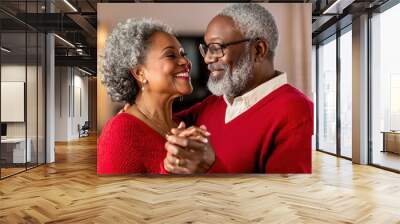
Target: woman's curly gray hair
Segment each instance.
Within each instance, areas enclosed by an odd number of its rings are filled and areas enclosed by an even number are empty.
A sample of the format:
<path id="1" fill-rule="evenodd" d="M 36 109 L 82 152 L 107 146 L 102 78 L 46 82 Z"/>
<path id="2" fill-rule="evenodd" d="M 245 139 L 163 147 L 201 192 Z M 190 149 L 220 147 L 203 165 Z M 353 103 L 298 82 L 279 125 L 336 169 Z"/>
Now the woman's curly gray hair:
<path id="1" fill-rule="evenodd" d="M 121 101 L 133 103 L 138 92 L 139 87 L 134 77 L 131 75 L 130 70 L 134 68 L 138 65 L 144 62 L 147 50 L 150 44 L 149 39 L 156 32 L 165 32 L 174 35 L 171 28 L 162 22 L 153 19 L 145 18 L 140 19 L 129 19 L 123 23 L 119 23 L 109 36 L 107 39 L 104 51 L 103 64 L 104 79 L 102 81 L 113 101 Z"/>
<path id="2" fill-rule="evenodd" d="M 252 39 L 259 38 L 263 38 L 267 41 L 269 50 L 268 55 L 269 57 L 273 57 L 275 53 L 274 53 L 278 43 L 278 39 L 279 35 L 277 26 L 273 17 L 270 12 L 260 5 L 251 3 L 234 3 L 236 4 L 231 4 L 223 9 L 218 15 L 231 17 L 237 27 L 243 34 L 247 38 Z"/>

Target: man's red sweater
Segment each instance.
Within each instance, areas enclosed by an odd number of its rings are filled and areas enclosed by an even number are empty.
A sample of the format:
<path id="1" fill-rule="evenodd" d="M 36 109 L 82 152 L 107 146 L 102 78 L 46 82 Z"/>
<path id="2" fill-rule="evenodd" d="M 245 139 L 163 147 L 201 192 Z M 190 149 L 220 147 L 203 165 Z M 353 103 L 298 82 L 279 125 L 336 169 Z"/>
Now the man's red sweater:
<path id="1" fill-rule="evenodd" d="M 211 134 L 210 141 L 216 154 L 216 160 L 209 171 L 211 173 L 311 173 L 311 145 L 313 129 L 313 104 L 305 95 L 289 84 L 285 84 L 269 94 L 243 113 L 229 122 L 225 124 L 226 103 L 222 97 L 212 96 L 177 115 L 181 119 L 195 126 L 205 125 Z"/>

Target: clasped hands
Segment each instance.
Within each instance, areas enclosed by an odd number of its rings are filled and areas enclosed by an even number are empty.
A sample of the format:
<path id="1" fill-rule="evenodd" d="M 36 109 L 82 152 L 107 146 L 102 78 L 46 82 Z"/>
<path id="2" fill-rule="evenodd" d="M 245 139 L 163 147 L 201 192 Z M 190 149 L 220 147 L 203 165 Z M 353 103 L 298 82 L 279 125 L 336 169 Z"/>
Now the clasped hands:
<path id="1" fill-rule="evenodd" d="M 165 144 L 165 148 L 167 152 L 166 158 L 164 160 L 164 169 L 170 173 L 177 174 L 185 174 L 206 173 L 215 161 L 215 154 L 209 142 L 208 138 L 210 134 L 204 125 L 198 127 L 192 126 L 187 129 L 182 121 L 177 128 L 171 129 L 171 133 L 166 136 L 167 141 Z"/>
<path id="2" fill-rule="evenodd" d="M 186 129 L 184 122 L 181 122 L 177 128 L 171 129 L 171 133 L 166 136 L 167 141 L 165 144 L 165 149 L 167 150 L 167 154 L 163 162 L 164 169 L 170 173 L 175 174 L 187 174 L 206 173 L 211 167 L 215 160 L 215 154 L 213 149 L 209 142 L 208 138 L 210 134 L 204 124 L 199 127 L 192 126 Z M 125 104 L 123 109 L 121 109 L 120 113 L 128 111 L 130 104 Z"/>

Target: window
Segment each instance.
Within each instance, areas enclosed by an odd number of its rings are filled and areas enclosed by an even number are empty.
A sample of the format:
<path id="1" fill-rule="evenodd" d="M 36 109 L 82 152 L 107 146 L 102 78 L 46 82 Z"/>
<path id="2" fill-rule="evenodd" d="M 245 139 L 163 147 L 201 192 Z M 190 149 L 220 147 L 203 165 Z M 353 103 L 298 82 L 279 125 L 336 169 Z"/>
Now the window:
<path id="1" fill-rule="evenodd" d="M 372 152 L 371 157 L 373 164 L 397 170 L 400 170 L 400 77 L 400 64 L 398 60 L 400 49 L 400 45 L 398 41 L 400 38 L 400 33 L 397 27 L 400 20 L 400 6 L 399 4 L 381 13 L 374 15 L 371 20 L 372 31 L 371 66 L 371 100 L 370 98 L 371 108 L 370 114 L 372 125 L 371 123 Z"/>
<path id="2" fill-rule="evenodd" d="M 10 176 L 45 163 L 45 70 L 45 60 L 46 56 L 45 47 L 46 41 L 45 34 L 33 28 L 28 27 L 22 22 L 3 12 L 0 12 L 0 16 L 3 20 L 9 22 L 1 24 L 0 35 L 0 44 L 1 48 L 0 67 L 1 71 L 0 80 L 1 84 L 0 111 L 2 115 L 0 123 L 4 129 L 2 132 L 2 138 L 0 146 L 0 179 Z M 19 13 L 21 17 L 25 13 L 39 13 L 45 1 L 19 1 L 17 5 L 21 11 Z M 3 6 L 7 5 L 14 6 L 16 2 L 9 1 L 0 4 Z"/>
<path id="3" fill-rule="evenodd" d="M 344 31 L 344 32 L 340 37 L 340 123 L 340 145 L 341 143 L 340 151 L 341 156 L 352 158 L 352 38 L 351 25 L 349 29 Z"/>
<path id="4" fill-rule="evenodd" d="M 319 46 L 318 51 L 318 149 L 328 152 L 332 153 L 336 153 L 336 91 L 336 41 L 335 36 L 329 39 L 333 39 Z"/>

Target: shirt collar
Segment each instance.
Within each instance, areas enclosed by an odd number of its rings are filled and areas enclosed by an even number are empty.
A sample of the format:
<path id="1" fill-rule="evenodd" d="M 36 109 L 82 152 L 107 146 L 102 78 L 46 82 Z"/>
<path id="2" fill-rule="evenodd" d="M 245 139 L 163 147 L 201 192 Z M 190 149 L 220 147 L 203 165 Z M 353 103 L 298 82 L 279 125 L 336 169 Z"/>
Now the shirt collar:
<path id="1" fill-rule="evenodd" d="M 268 95 L 275 90 L 285 84 L 287 84 L 287 73 L 283 73 L 263 83 L 255 88 L 244 94 L 235 98 L 234 99 L 231 105 L 224 94 L 224 97 L 223 97 L 228 107 L 239 103 L 242 103 L 249 107 L 253 105 L 263 98 Z"/>

